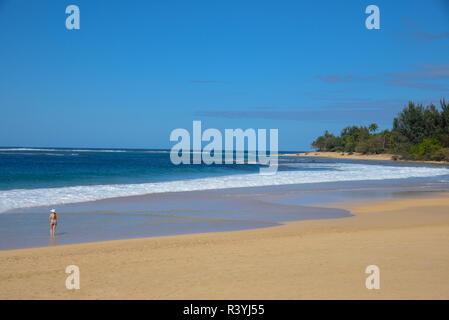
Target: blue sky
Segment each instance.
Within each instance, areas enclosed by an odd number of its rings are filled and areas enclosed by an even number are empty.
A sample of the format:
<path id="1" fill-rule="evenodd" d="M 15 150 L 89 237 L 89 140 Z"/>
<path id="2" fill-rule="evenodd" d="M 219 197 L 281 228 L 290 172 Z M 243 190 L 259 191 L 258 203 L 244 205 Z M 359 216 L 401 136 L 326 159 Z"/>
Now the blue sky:
<path id="1" fill-rule="evenodd" d="M 280 150 L 308 150 L 313 139 L 327 129 L 338 134 L 347 125 L 377 123 L 382 129 L 391 127 L 393 117 L 410 100 L 425 103 L 437 103 L 441 97 L 449 98 L 449 0 L 413 1 L 281 1 L 220 0 L 144 1 L 52 1 L 0 0 L 0 146 L 169 148 L 174 144 L 169 141 L 170 130 L 180 127 L 191 130 L 193 120 L 202 120 L 204 128 L 278 128 Z M 81 30 L 66 30 L 65 25 L 65 7 L 71 4 L 79 5 Z M 365 25 L 365 7 L 375 3 L 380 9 L 380 30 L 366 30 Z"/>

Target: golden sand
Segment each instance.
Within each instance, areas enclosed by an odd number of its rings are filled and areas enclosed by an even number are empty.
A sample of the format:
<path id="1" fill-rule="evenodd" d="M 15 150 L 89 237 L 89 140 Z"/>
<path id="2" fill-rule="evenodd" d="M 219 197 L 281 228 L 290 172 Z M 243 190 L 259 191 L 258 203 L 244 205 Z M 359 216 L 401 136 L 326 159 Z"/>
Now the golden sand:
<path id="1" fill-rule="evenodd" d="M 332 158 L 345 159 L 349 159 L 370 160 L 393 160 L 393 155 L 389 154 L 366 154 L 356 153 L 334 152 L 304 152 L 306 153 L 284 154 L 282 156 L 296 156 L 317 157 Z"/>
<path id="2" fill-rule="evenodd" d="M 343 159 L 366 160 L 394 160 L 404 162 L 415 163 L 437 164 L 442 165 L 449 165 L 449 162 L 445 161 L 433 161 L 415 160 L 417 161 L 411 160 L 406 160 L 396 159 L 399 157 L 392 154 L 364 154 L 360 153 L 336 152 L 330 152 L 319 151 L 315 152 L 309 152 L 289 154 L 282 154 L 282 156 L 292 156 L 315 157 L 326 158 Z"/>
<path id="3" fill-rule="evenodd" d="M 449 299 L 449 195 L 440 198 L 401 200 L 376 204 L 346 205 L 357 216 L 339 219 L 291 222 L 282 226 L 263 229 L 217 233 L 198 234 L 103 242 L 7 251 L 0 251 L 0 299 L 7 299 Z M 365 267 L 375 264 L 380 268 L 380 290 L 368 290 L 365 286 Z M 68 290 L 65 286 L 67 265 L 80 266 L 81 290 Z"/>

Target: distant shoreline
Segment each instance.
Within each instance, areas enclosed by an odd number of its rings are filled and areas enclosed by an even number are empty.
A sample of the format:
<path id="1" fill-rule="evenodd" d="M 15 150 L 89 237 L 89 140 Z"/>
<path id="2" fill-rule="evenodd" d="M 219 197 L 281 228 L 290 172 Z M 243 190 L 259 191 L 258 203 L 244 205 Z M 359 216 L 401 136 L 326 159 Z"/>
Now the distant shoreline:
<path id="1" fill-rule="evenodd" d="M 389 154 L 369 154 L 341 152 L 329 152 L 317 151 L 315 152 L 305 152 L 289 154 L 282 154 L 282 156 L 292 156 L 315 157 L 325 158 L 342 159 L 367 160 L 374 161 L 395 161 L 412 163 L 431 164 L 445 165 L 449 165 L 449 162 L 441 161 L 410 160 L 396 159 L 397 155 Z"/>

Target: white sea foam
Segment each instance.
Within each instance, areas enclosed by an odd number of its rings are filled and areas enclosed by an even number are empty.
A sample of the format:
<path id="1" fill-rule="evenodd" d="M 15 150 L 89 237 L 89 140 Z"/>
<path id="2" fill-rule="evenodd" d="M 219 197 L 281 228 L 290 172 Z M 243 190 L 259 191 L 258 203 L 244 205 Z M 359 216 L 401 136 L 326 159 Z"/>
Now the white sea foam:
<path id="1" fill-rule="evenodd" d="M 128 152 L 133 150 L 108 149 L 64 149 L 44 148 L 0 148 L 0 151 L 26 151 L 47 152 L 59 152 L 63 151 L 74 152 Z"/>
<path id="2" fill-rule="evenodd" d="M 143 153 L 166 154 L 172 152 L 169 150 L 156 150 L 134 149 L 68 149 L 62 148 L 64 149 L 46 148 L 27 148 L 23 147 L 15 148 L 4 148 L 0 147 L 0 152 L 19 152 L 17 151 L 28 152 L 32 151 L 37 152 L 66 152 L 97 153 Z M 193 154 L 200 154 L 204 151 L 188 151 L 184 150 L 183 152 Z M 257 153 L 253 152 L 248 152 L 249 155 L 257 155 Z M 228 154 L 234 154 L 230 151 L 226 152 L 226 151 L 222 154 L 230 153 Z"/>
<path id="3" fill-rule="evenodd" d="M 321 170 L 309 171 L 279 171 L 276 175 L 270 176 L 256 174 L 234 175 L 154 183 L 80 186 L 57 188 L 23 189 L 0 191 L 0 213 L 12 209 L 19 208 L 82 202 L 118 197 L 130 196 L 157 193 L 191 191 L 230 188 L 313 183 L 346 181 L 377 180 L 428 177 L 444 175 L 449 175 L 449 169 L 444 167 L 415 167 L 372 165 L 341 163 L 335 164 L 315 164 L 302 164 L 310 168 L 320 168 Z M 323 170 L 327 168 L 331 170 Z"/>
<path id="4" fill-rule="evenodd" d="M 55 151 L 61 151 L 60 149 L 56 149 L 40 148 L 0 148 L 0 151 L 48 151 L 46 152 Z"/>
<path id="5" fill-rule="evenodd" d="M 118 153 L 132 152 L 134 151 L 128 150 L 120 150 L 110 149 L 112 150 L 106 149 L 70 149 L 67 151 L 80 152 L 100 152 L 113 153 L 117 152 Z"/>
<path id="6" fill-rule="evenodd" d="M 104 153 L 170 153 L 170 151 L 164 150 L 141 150 L 135 149 L 137 150 L 117 149 L 62 149 L 42 148 L 0 148 L 0 152 L 6 151 L 7 152 L 21 151 L 50 152 L 81 152 Z M 45 154 L 48 155 L 53 155 L 51 154 Z"/>

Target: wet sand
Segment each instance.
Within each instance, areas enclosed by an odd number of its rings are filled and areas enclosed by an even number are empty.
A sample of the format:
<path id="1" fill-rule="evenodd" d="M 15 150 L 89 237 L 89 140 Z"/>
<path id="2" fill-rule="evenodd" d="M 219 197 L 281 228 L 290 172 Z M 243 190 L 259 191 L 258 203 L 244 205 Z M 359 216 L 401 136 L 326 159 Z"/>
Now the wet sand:
<path id="1" fill-rule="evenodd" d="M 449 193 L 432 198 L 396 200 L 378 203 L 343 204 L 356 215 L 349 218 L 288 222 L 284 225 L 261 229 L 227 232 L 195 234 L 102 242 L 18 250 L 0 251 L 0 299 L 7 299 L 449 299 Z M 72 264 L 79 265 L 81 277 L 81 290 L 67 290 L 65 268 Z M 373 264 L 380 268 L 380 290 L 368 290 L 365 286 L 365 267 Z"/>
<path id="2" fill-rule="evenodd" d="M 50 243 L 48 233 L 48 213 L 52 207 L 39 207 L 19 209 L 6 213 L 0 214 L 0 250 L 5 250 L 91 242 L 198 233 L 231 231 L 270 227 L 289 221 L 336 218 L 352 216 L 350 212 L 342 209 L 307 205 L 302 203 L 306 197 L 310 200 L 310 195 L 301 195 L 300 187 L 270 187 L 261 188 L 246 188 L 153 194 L 141 196 L 122 197 L 95 201 L 61 205 L 56 207 L 58 214 L 58 224 L 55 241 Z M 286 195 L 290 196 L 290 203 L 282 204 Z"/>

